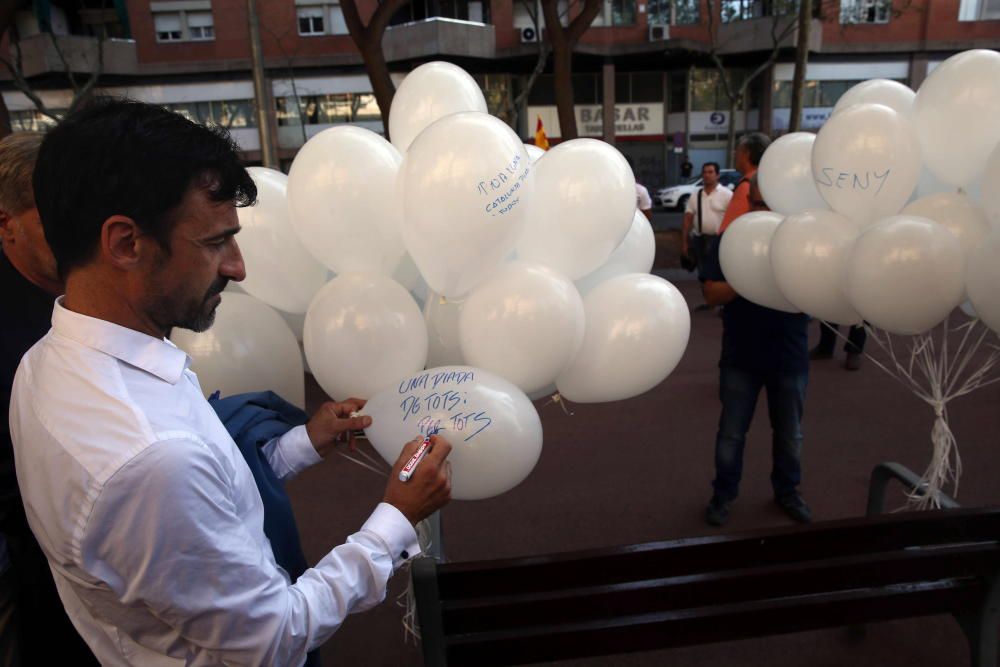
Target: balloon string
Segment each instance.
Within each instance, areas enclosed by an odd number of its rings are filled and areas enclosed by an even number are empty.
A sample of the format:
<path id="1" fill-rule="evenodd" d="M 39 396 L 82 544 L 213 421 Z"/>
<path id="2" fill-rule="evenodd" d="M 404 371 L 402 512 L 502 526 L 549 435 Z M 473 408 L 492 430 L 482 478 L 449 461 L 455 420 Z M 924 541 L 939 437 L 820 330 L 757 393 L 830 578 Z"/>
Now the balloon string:
<path id="1" fill-rule="evenodd" d="M 542 405 L 543 408 L 549 406 L 547 405 L 555 404 L 559 405 L 567 416 L 572 416 L 575 414 L 567 408 L 567 401 L 563 398 L 559 392 L 557 392 L 550 396 L 548 401 Z"/>
<path id="2" fill-rule="evenodd" d="M 350 455 L 343 451 L 338 450 L 338 454 L 349 461 L 354 463 L 383 477 L 388 477 L 388 473 L 385 471 Z"/>

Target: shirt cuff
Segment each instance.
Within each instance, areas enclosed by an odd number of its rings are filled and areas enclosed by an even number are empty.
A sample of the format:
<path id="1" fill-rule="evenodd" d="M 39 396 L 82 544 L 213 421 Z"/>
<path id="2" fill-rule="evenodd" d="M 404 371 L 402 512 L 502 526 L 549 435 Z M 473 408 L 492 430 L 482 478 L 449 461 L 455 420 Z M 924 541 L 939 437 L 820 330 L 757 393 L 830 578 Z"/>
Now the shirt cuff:
<path id="1" fill-rule="evenodd" d="M 398 569 L 403 563 L 411 558 L 418 556 L 421 552 L 415 529 L 401 512 L 397 508 L 390 504 L 382 502 L 376 508 L 362 527 L 361 531 L 369 531 L 381 538 L 388 548 L 393 561 L 393 570 Z"/>
<path id="2" fill-rule="evenodd" d="M 320 462 L 322 458 L 313 445 L 304 424 L 291 429 L 279 438 L 275 454 L 281 458 L 285 468 L 289 471 L 289 477 L 294 476 L 307 468 Z"/>

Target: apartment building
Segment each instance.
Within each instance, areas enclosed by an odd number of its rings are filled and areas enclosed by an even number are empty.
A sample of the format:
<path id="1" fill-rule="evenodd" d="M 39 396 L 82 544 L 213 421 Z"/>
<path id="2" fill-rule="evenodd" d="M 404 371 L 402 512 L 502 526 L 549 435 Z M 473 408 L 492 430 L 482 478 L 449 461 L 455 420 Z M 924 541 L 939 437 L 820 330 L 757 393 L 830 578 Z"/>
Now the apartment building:
<path id="1" fill-rule="evenodd" d="M 738 132 L 755 129 L 776 134 L 788 129 L 798 0 L 607 0 L 575 50 L 573 81 L 579 134 L 610 139 L 634 161 L 640 180 L 652 188 L 675 180 L 684 154 L 696 164 L 709 160 L 727 163 L 725 144 L 731 122 Z M 16 40 L 24 76 L 49 109 L 66 109 L 73 97 L 65 72 L 73 71 L 78 84 L 99 69 L 98 90 L 165 105 L 200 122 L 220 124 L 230 129 L 251 162 L 261 159 L 251 71 L 247 0 L 83 0 L 35 0 L 17 15 Z M 842 92 L 858 81 L 879 76 L 917 86 L 936 65 L 954 53 L 971 48 L 1000 48 L 1000 0 L 814 0 L 803 127 L 820 128 Z M 414 0 L 393 16 L 383 44 L 386 57 L 396 78 L 425 61 L 445 59 L 463 66 L 480 81 L 492 112 L 510 123 L 527 140 L 540 117 L 551 139 L 560 137 L 550 68 L 525 93 L 545 29 L 538 0 Z M 339 0 L 257 0 L 272 120 L 281 160 L 286 165 L 307 138 L 328 127 L 351 122 L 382 132 L 382 120 L 359 54 L 348 34 Z M 0 87 L 16 130 L 38 127 L 49 122 L 0 67 Z M 720 75 L 719 62 L 737 85 L 760 69 L 746 87 L 745 104 L 733 112 Z M 563 23 L 573 20 L 583 3 L 566 0 L 559 7 Z M 604 114 L 615 113 L 614 135 L 605 135 Z M 363 17 L 375 10 L 375 0 L 357 0 Z M 777 50 L 775 62 L 762 68 Z M 2 49 L 14 47 L 9 36 Z"/>

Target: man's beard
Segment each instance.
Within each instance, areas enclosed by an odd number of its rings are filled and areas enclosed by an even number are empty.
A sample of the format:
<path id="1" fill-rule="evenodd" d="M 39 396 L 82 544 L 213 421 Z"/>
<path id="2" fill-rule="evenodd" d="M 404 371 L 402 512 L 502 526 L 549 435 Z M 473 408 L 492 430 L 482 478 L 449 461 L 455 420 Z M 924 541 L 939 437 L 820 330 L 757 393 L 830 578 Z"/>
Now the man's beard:
<path id="1" fill-rule="evenodd" d="M 211 286 L 200 303 L 193 307 L 180 318 L 173 326 L 187 329 L 200 333 L 210 328 L 214 322 L 216 310 L 218 303 L 209 303 L 214 297 L 224 291 L 228 283 L 228 279 L 218 278 Z"/>

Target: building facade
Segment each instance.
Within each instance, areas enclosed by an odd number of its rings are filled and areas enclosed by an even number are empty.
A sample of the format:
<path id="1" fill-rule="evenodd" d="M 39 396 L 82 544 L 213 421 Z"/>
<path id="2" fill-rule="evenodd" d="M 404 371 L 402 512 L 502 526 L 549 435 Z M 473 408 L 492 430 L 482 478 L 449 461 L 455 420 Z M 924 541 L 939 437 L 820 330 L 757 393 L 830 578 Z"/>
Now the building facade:
<path id="1" fill-rule="evenodd" d="M 639 180 L 651 188 L 676 181 L 685 155 L 696 165 L 709 160 L 729 163 L 725 148 L 730 122 L 738 132 L 757 129 L 776 135 L 788 129 L 795 36 L 796 0 L 605 0 L 601 11 L 574 51 L 574 82 L 578 133 L 612 141 L 633 160 Z M 100 75 L 96 91 L 162 104 L 197 121 L 227 126 L 252 162 L 261 159 L 251 68 L 247 0 L 88 0 L 33 2 L 20 13 L 2 48 L 19 57 L 22 75 L 49 110 L 67 109 L 75 96 L 65 72 L 72 71 L 78 85 L 96 70 Z M 874 77 L 893 78 L 916 88 L 935 66 L 953 53 L 972 48 L 1000 48 L 1000 0 L 815 0 L 802 127 L 820 128 L 841 94 L 854 83 Z M 542 72 L 526 92 L 545 32 L 539 0 L 414 0 L 394 16 L 384 38 L 384 53 L 398 82 L 411 69 L 429 60 L 449 60 L 465 68 L 480 81 L 491 110 L 529 140 L 540 117 L 551 139 L 560 137 L 551 69 Z M 325 128 L 351 122 L 382 132 L 382 118 L 358 52 L 349 35 L 338 0 L 257 0 L 270 113 L 282 163 L 286 166 L 306 139 Z M 51 122 L 0 67 L 0 87 L 15 129 L 37 128 Z M 572 21 L 583 3 L 565 0 L 559 6 L 563 22 Z M 375 11 L 375 0 L 358 0 L 362 18 Z M 605 135 L 604 113 L 615 113 L 614 134 Z M 723 70 L 732 86 L 722 85 Z"/>

